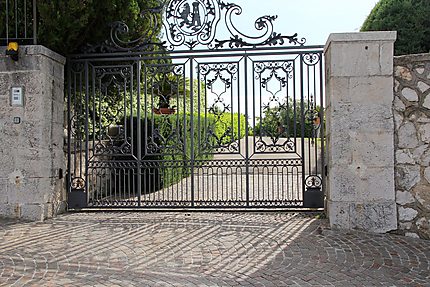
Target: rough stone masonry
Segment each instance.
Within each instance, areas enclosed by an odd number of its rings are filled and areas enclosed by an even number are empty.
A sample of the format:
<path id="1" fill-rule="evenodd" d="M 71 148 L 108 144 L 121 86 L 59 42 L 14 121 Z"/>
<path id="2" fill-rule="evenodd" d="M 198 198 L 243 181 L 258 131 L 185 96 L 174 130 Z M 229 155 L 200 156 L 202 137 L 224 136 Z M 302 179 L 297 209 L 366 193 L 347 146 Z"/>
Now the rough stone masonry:
<path id="1" fill-rule="evenodd" d="M 64 58 L 42 46 L 21 46 L 18 61 L 14 61 L 5 55 L 4 48 L 0 50 L 0 216 L 39 221 L 53 216 L 64 209 L 65 195 L 61 175 L 64 170 L 63 139 L 64 95 Z M 24 106 L 11 106 L 11 89 L 15 87 L 22 87 L 24 92 Z"/>
<path id="2" fill-rule="evenodd" d="M 421 54 L 397 57 L 394 61 L 395 68 L 394 107 L 395 129 L 395 138 L 396 202 L 398 206 L 399 231 L 408 236 L 430 239 L 430 54 Z"/>

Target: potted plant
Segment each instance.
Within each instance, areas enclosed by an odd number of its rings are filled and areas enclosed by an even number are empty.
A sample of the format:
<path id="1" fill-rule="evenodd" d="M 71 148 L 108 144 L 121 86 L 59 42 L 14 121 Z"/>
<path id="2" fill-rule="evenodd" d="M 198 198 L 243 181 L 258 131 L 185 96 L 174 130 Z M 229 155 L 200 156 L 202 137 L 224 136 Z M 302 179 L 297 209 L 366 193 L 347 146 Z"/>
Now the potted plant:
<path id="1" fill-rule="evenodd" d="M 178 89 L 176 83 L 175 76 L 171 74 L 164 74 L 161 79 L 160 79 L 153 85 L 155 93 L 156 91 L 156 96 L 158 96 L 158 107 L 153 106 L 153 111 L 155 114 L 164 115 L 174 114 L 176 111 L 175 107 L 172 107 L 170 101 L 172 96 L 176 94 Z"/>
<path id="2" fill-rule="evenodd" d="M 164 115 L 174 114 L 176 112 L 175 107 L 170 107 L 170 101 L 171 95 L 169 94 L 159 94 L 159 103 L 158 108 L 153 107 L 155 108 L 153 110 L 155 114 Z"/>

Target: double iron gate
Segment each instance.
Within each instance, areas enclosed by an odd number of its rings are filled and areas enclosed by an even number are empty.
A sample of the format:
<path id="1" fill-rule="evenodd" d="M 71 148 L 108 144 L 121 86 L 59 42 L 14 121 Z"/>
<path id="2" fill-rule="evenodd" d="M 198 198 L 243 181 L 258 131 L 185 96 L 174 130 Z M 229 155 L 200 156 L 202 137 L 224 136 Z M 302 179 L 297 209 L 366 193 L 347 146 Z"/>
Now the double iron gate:
<path id="1" fill-rule="evenodd" d="M 122 22 L 114 23 L 109 40 L 85 53 L 68 58 L 68 195 L 70 208 L 140 207 L 145 208 L 262 208 L 321 207 L 321 201 L 313 201 L 323 195 L 324 130 L 323 101 L 323 63 L 321 47 L 304 46 L 305 40 L 294 35 L 284 36 L 273 31 L 273 22 L 277 17 L 265 16 L 258 18 L 254 26 L 262 33 L 258 36 L 249 37 L 237 30 L 232 21 L 233 16 L 241 13 L 241 8 L 234 4 L 226 4 L 218 0 L 171 0 L 156 8 L 143 11 L 142 16 L 154 20 L 162 14 L 167 41 L 159 43 L 144 38 L 134 41 L 125 38 L 129 28 Z M 218 40 L 217 30 L 229 35 Z M 224 22 L 226 27 L 217 27 Z"/>

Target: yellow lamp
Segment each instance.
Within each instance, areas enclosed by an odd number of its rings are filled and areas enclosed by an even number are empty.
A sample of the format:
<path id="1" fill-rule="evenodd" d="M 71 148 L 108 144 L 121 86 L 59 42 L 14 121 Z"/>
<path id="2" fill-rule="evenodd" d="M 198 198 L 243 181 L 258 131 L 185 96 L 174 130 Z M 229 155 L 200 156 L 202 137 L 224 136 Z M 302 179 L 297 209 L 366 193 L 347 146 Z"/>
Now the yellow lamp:
<path id="1" fill-rule="evenodd" d="M 19 49 L 19 46 L 17 42 L 9 42 L 6 51 L 6 55 L 9 55 L 13 61 L 18 61 L 19 57 L 19 52 L 18 54 Z"/>

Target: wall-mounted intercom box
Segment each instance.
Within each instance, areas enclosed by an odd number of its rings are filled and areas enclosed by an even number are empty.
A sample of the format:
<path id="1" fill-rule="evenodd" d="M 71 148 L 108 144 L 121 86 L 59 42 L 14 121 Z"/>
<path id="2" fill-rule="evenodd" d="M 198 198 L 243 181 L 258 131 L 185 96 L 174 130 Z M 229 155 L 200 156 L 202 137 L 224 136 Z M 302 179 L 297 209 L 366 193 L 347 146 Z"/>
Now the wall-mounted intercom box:
<path id="1" fill-rule="evenodd" d="M 11 106 L 17 107 L 22 106 L 24 106 L 24 88 L 22 87 L 12 87 L 11 90 Z"/>

